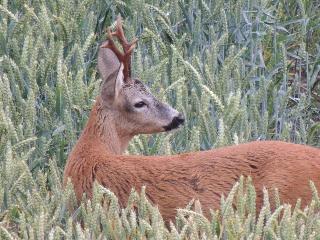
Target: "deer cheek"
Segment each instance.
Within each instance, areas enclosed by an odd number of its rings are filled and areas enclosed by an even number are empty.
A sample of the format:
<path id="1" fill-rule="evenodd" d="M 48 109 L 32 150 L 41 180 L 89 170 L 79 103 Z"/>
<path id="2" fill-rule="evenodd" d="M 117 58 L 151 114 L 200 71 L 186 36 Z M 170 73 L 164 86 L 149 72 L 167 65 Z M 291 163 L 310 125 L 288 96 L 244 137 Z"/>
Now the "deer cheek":
<path id="1" fill-rule="evenodd" d="M 124 109 L 126 113 L 131 113 L 135 112 L 133 107 L 128 103 L 126 102 L 124 105 Z"/>

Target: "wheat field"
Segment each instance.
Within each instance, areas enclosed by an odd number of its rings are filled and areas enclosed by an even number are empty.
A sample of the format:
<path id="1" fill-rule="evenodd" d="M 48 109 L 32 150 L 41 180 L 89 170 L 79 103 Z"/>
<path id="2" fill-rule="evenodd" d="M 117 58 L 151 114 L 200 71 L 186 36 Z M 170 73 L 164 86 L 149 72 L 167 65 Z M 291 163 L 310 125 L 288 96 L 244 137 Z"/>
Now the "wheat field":
<path id="1" fill-rule="evenodd" d="M 316 0 L 161 0 L 111 1 L 85 0 L 0 0 L 0 239 L 320 239 L 320 202 L 317 190 L 311 181 L 310 189 L 314 197 L 307 207 L 301 208 L 299 199 L 294 207 L 282 203 L 276 188 L 273 192 L 264 190 L 264 205 L 257 215 L 255 202 L 256 194 L 250 178 L 240 178 L 228 195 L 222 198 L 220 209 L 212 209 L 211 218 L 207 219 L 202 214 L 201 203 L 190 200 L 190 204 L 183 209 L 178 209 L 175 221 L 166 226 L 157 208 L 148 202 L 143 189 L 139 194 L 133 190 L 126 208 L 120 209 L 115 194 L 96 184 L 92 201 L 84 200 L 81 206 L 77 206 L 72 186 L 62 187 L 62 173 L 68 154 L 74 145 L 86 122 L 101 82 L 96 68 L 98 46 L 106 38 L 105 30 L 107 26 L 115 27 L 115 20 L 118 13 L 123 17 L 126 34 L 131 39 L 136 35 L 139 39 L 138 46 L 133 55 L 133 75 L 141 78 L 156 96 L 185 114 L 187 120 L 184 128 L 171 134 L 143 135 L 137 137 L 130 143 L 127 154 L 159 155 L 211 149 L 250 141 L 271 139 L 287 141 L 320 147 L 320 3 Z M 275 209 L 270 208 L 271 203 L 275 205 Z"/>

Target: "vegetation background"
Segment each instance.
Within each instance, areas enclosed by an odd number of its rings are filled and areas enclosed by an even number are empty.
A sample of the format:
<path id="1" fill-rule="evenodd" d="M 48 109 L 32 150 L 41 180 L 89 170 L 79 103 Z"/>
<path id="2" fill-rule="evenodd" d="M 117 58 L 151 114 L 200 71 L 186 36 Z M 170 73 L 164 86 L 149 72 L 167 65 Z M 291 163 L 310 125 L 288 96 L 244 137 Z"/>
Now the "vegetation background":
<path id="1" fill-rule="evenodd" d="M 212 209 L 212 218 L 206 219 L 202 214 L 200 203 L 191 201 L 187 208 L 178 210 L 176 221 L 166 227 L 158 210 L 147 201 L 143 191 L 139 194 L 132 192 L 127 208 L 120 209 L 114 194 L 99 186 L 95 187 L 95 196 L 92 201 L 77 207 L 71 185 L 63 192 L 61 182 L 63 169 L 67 156 L 84 126 L 101 82 L 96 69 L 96 59 L 99 43 L 105 39 L 105 27 L 115 25 L 116 16 L 120 14 L 124 18 L 125 32 L 131 38 L 138 35 L 139 43 L 133 57 L 133 73 L 149 85 L 153 93 L 185 113 L 187 120 L 186 126 L 180 131 L 169 134 L 136 137 L 129 146 L 128 153 L 134 154 L 156 155 L 208 149 L 255 140 L 271 139 L 288 141 L 320 147 L 320 3 L 316 0 L 140 0 L 133 1 L 64 0 L 0 0 L 0 239 L 263 239 L 320 239 L 320 201 L 315 187 L 311 184 L 313 199 L 307 208 L 301 209 L 298 201 L 296 206 L 282 205 L 275 188 L 274 194 L 264 190 L 265 205 L 257 216 L 255 209 L 255 191 L 249 179 L 240 179 L 227 197 L 221 199 L 221 209 Z M 276 204 L 276 210 L 270 210 L 270 201 Z M 101 204 L 104 194 L 106 200 Z"/>

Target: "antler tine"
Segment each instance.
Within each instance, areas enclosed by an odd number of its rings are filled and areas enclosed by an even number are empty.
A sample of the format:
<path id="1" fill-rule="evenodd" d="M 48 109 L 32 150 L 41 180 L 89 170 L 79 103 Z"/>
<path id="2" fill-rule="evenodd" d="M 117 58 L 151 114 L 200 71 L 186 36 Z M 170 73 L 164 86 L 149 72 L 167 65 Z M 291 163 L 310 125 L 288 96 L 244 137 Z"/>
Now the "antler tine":
<path id="1" fill-rule="evenodd" d="M 128 42 L 124 34 L 122 21 L 120 15 L 117 18 L 117 22 L 116 31 L 112 34 L 115 36 L 117 36 L 120 42 L 123 46 L 128 45 Z"/>
<path id="2" fill-rule="evenodd" d="M 123 28 L 122 25 L 121 17 L 120 14 L 117 18 L 117 22 L 116 31 L 112 33 L 110 28 L 107 29 L 107 36 L 108 42 L 104 45 L 100 47 L 104 48 L 108 48 L 112 50 L 115 54 L 119 60 L 119 61 L 123 63 L 124 67 L 124 79 L 127 80 L 130 75 L 131 71 L 131 54 L 136 45 L 138 39 L 135 38 L 131 43 L 130 42 L 129 44 L 124 34 Z M 113 40 L 113 36 L 116 36 L 121 44 L 123 49 L 123 53 L 117 48 Z"/>
<path id="3" fill-rule="evenodd" d="M 126 38 L 123 30 L 123 26 L 120 14 L 117 18 L 117 25 L 116 32 L 112 33 L 112 35 L 117 36 L 120 42 L 125 49 L 123 49 L 129 53 L 129 50 L 132 49 L 133 49 L 138 39 L 136 38 L 130 43 L 128 42 Z M 133 48 L 132 47 L 133 45 Z"/>
<path id="4" fill-rule="evenodd" d="M 110 26 L 107 30 L 107 35 L 108 43 L 105 45 L 101 47 L 103 47 L 111 49 L 115 54 L 118 57 L 119 61 L 124 61 L 125 54 L 120 51 L 116 46 L 114 42 L 112 37 L 113 33 L 112 34 Z"/>

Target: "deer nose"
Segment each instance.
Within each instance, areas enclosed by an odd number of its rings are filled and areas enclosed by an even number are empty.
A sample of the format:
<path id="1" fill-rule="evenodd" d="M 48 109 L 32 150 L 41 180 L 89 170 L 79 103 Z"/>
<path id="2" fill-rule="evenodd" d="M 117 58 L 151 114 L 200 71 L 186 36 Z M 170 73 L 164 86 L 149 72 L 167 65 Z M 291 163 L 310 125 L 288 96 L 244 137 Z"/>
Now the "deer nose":
<path id="1" fill-rule="evenodd" d="M 166 126 L 164 126 L 165 131 L 170 131 L 170 130 L 178 128 L 179 126 L 185 122 L 185 118 L 184 117 L 180 112 L 177 117 L 176 115 L 172 120 L 170 124 Z"/>
<path id="2" fill-rule="evenodd" d="M 175 117 L 174 116 L 173 122 L 175 122 L 179 124 L 180 126 L 180 124 L 184 124 L 185 120 L 185 119 L 182 113 L 179 113 L 179 115 Z"/>

